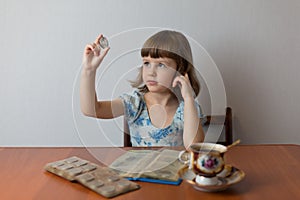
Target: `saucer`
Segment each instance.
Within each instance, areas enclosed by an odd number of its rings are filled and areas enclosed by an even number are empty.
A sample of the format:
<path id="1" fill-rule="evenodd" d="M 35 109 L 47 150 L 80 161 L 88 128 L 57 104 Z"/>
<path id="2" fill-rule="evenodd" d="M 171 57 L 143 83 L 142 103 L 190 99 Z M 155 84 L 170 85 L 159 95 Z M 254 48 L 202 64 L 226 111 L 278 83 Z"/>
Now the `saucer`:
<path id="1" fill-rule="evenodd" d="M 182 168 L 179 172 L 180 177 L 195 188 L 197 190 L 207 192 L 214 192 L 226 190 L 229 186 L 233 185 L 239 182 L 245 177 L 245 173 L 241 170 L 232 166 L 232 168 L 230 165 L 231 169 L 230 173 L 228 173 L 228 175 L 224 177 L 217 176 L 218 180 L 218 183 L 215 185 L 202 185 L 196 182 L 195 181 L 195 176 L 196 176 L 193 171 L 189 170 L 188 167 L 186 167 Z"/>

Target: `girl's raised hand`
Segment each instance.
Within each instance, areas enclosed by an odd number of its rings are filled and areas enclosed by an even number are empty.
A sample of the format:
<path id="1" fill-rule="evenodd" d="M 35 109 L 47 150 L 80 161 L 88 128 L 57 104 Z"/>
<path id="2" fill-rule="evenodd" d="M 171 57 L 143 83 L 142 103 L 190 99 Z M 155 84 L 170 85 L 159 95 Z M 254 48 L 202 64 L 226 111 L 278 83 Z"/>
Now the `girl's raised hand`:
<path id="1" fill-rule="evenodd" d="M 84 50 L 83 57 L 83 63 L 82 61 L 83 68 L 84 68 L 88 70 L 96 70 L 99 66 L 106 55 L 110 48 L 108 47 L 102 50 L 100 47 L 100 40 L 103 36 L 104 35 L 100 34 L 93 43 L 89 44 L 86 45 Z"/>
<path id="2" fill-rule="evenodd" d="M 181 94 L 184 100 L 187 100 L 189 98 L 193 98 L 193 100 L 195 96 L 194 94 L 193 87 L 192 89 L 191 84 L 187 73 L 186 72 L 185 76 L 181 75 L 174 78 L 172 86 L 175 87 L 176 87 L 178 84 L 181 90 Z"/>

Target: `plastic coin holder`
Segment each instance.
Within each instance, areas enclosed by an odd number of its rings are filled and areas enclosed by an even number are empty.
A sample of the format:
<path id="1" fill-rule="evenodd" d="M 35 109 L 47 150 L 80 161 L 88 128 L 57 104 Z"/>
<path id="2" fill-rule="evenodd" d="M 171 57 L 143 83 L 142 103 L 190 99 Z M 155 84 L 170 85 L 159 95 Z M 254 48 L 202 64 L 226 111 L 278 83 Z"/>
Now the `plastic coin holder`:
<path id="1" fill-rule="evenodd" d="M 45 165 L 45 170 L 55 174 L 68 180 L 71 181 L 77 182 L 99 194 L 108 198 L 109 198 L 135 190 L 139 189 L 140 187 L 139 185 L 120 176 L 114 171 L 107 167 L 103 167 L 80 158 L 74 156 L 69 158 L 49 163 Z"/>
<path id="2" fill-rule="evenodd" d="M 109 45 L 107 38 L 103 36 L 103 38 L 102 36 L 99 42 L 101 48 L 104 49 L 108 47 Z"/>

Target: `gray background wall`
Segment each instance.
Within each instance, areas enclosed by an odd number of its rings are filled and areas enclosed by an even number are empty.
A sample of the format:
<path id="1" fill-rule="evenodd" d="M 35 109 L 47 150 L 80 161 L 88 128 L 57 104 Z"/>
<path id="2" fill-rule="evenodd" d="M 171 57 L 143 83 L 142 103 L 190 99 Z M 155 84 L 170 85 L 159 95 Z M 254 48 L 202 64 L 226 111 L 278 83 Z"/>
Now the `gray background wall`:
<path id="1" fill-rule="evenodd" d="M 0 0 L 0 141 L 0 146 L 66 146 L 97 145 L 106 146 L 122 144 L 121 119 L 105 121 L 88 118 L 81 115 L 78 104 L 78 79 L 83 49 L 86 43 L 92 42 L 99 33 L 104 33 L 110 40 L 111 50 L 98 74 L 98 91 L 104 99 L 117 96 L 118 92 L 130 89 L 123 82 L 135 74 L 134 67 L 140 64 L 137 48 L 142 45 L 143 40 L 159 29 L 146 27 L 158 27 L 179 30 L 202 45 L 214 61 L 222 75 L 227 97 L 227 104 L 233 108 L 234 116 L 234 135 L 246 144 L 261 143 L 300 143 L 299 129 L 300 103 L 299 87 L 300 83 L 300 26 L 299 21 L 300 0 L 228 0 L 224 1 L 212 0 L 164 0 L 142 1 L 138 0 L 116 1 L 104 0 L 74 1 Z M 203 105 L 205 112 L 209 111 L 209 105 L 204 99 Z"/>

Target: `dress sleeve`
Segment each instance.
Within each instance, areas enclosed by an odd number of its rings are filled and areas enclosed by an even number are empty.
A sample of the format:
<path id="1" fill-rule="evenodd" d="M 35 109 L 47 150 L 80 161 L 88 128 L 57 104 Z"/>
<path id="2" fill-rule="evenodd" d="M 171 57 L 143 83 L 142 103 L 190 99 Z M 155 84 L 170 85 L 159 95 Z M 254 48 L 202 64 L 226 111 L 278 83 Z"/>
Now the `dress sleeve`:
<path id="1" fill-rule="evenodd" d="M 120 97 L 123 101 L 124 105 L 124 115 L 128 122 L 133 122 L 139 115 L 141 111 L 142 107 L 141 95 L 138 91 L 134 91 L 131 93 L 125 93 L 120 96 Z"/>
<path id="2" fill-rule="evenodd" d="M 202 120 L 206 119 L 206 117 L 203 113 L 200 105 L 195 99 L 195 106 L 197 110 L 198 115 L 198 119 L 199 118 Z M 182 101 L 179 106 L 178 113 L 178 115 L 180 120 L 184 120 L 184 101 Z"/>

